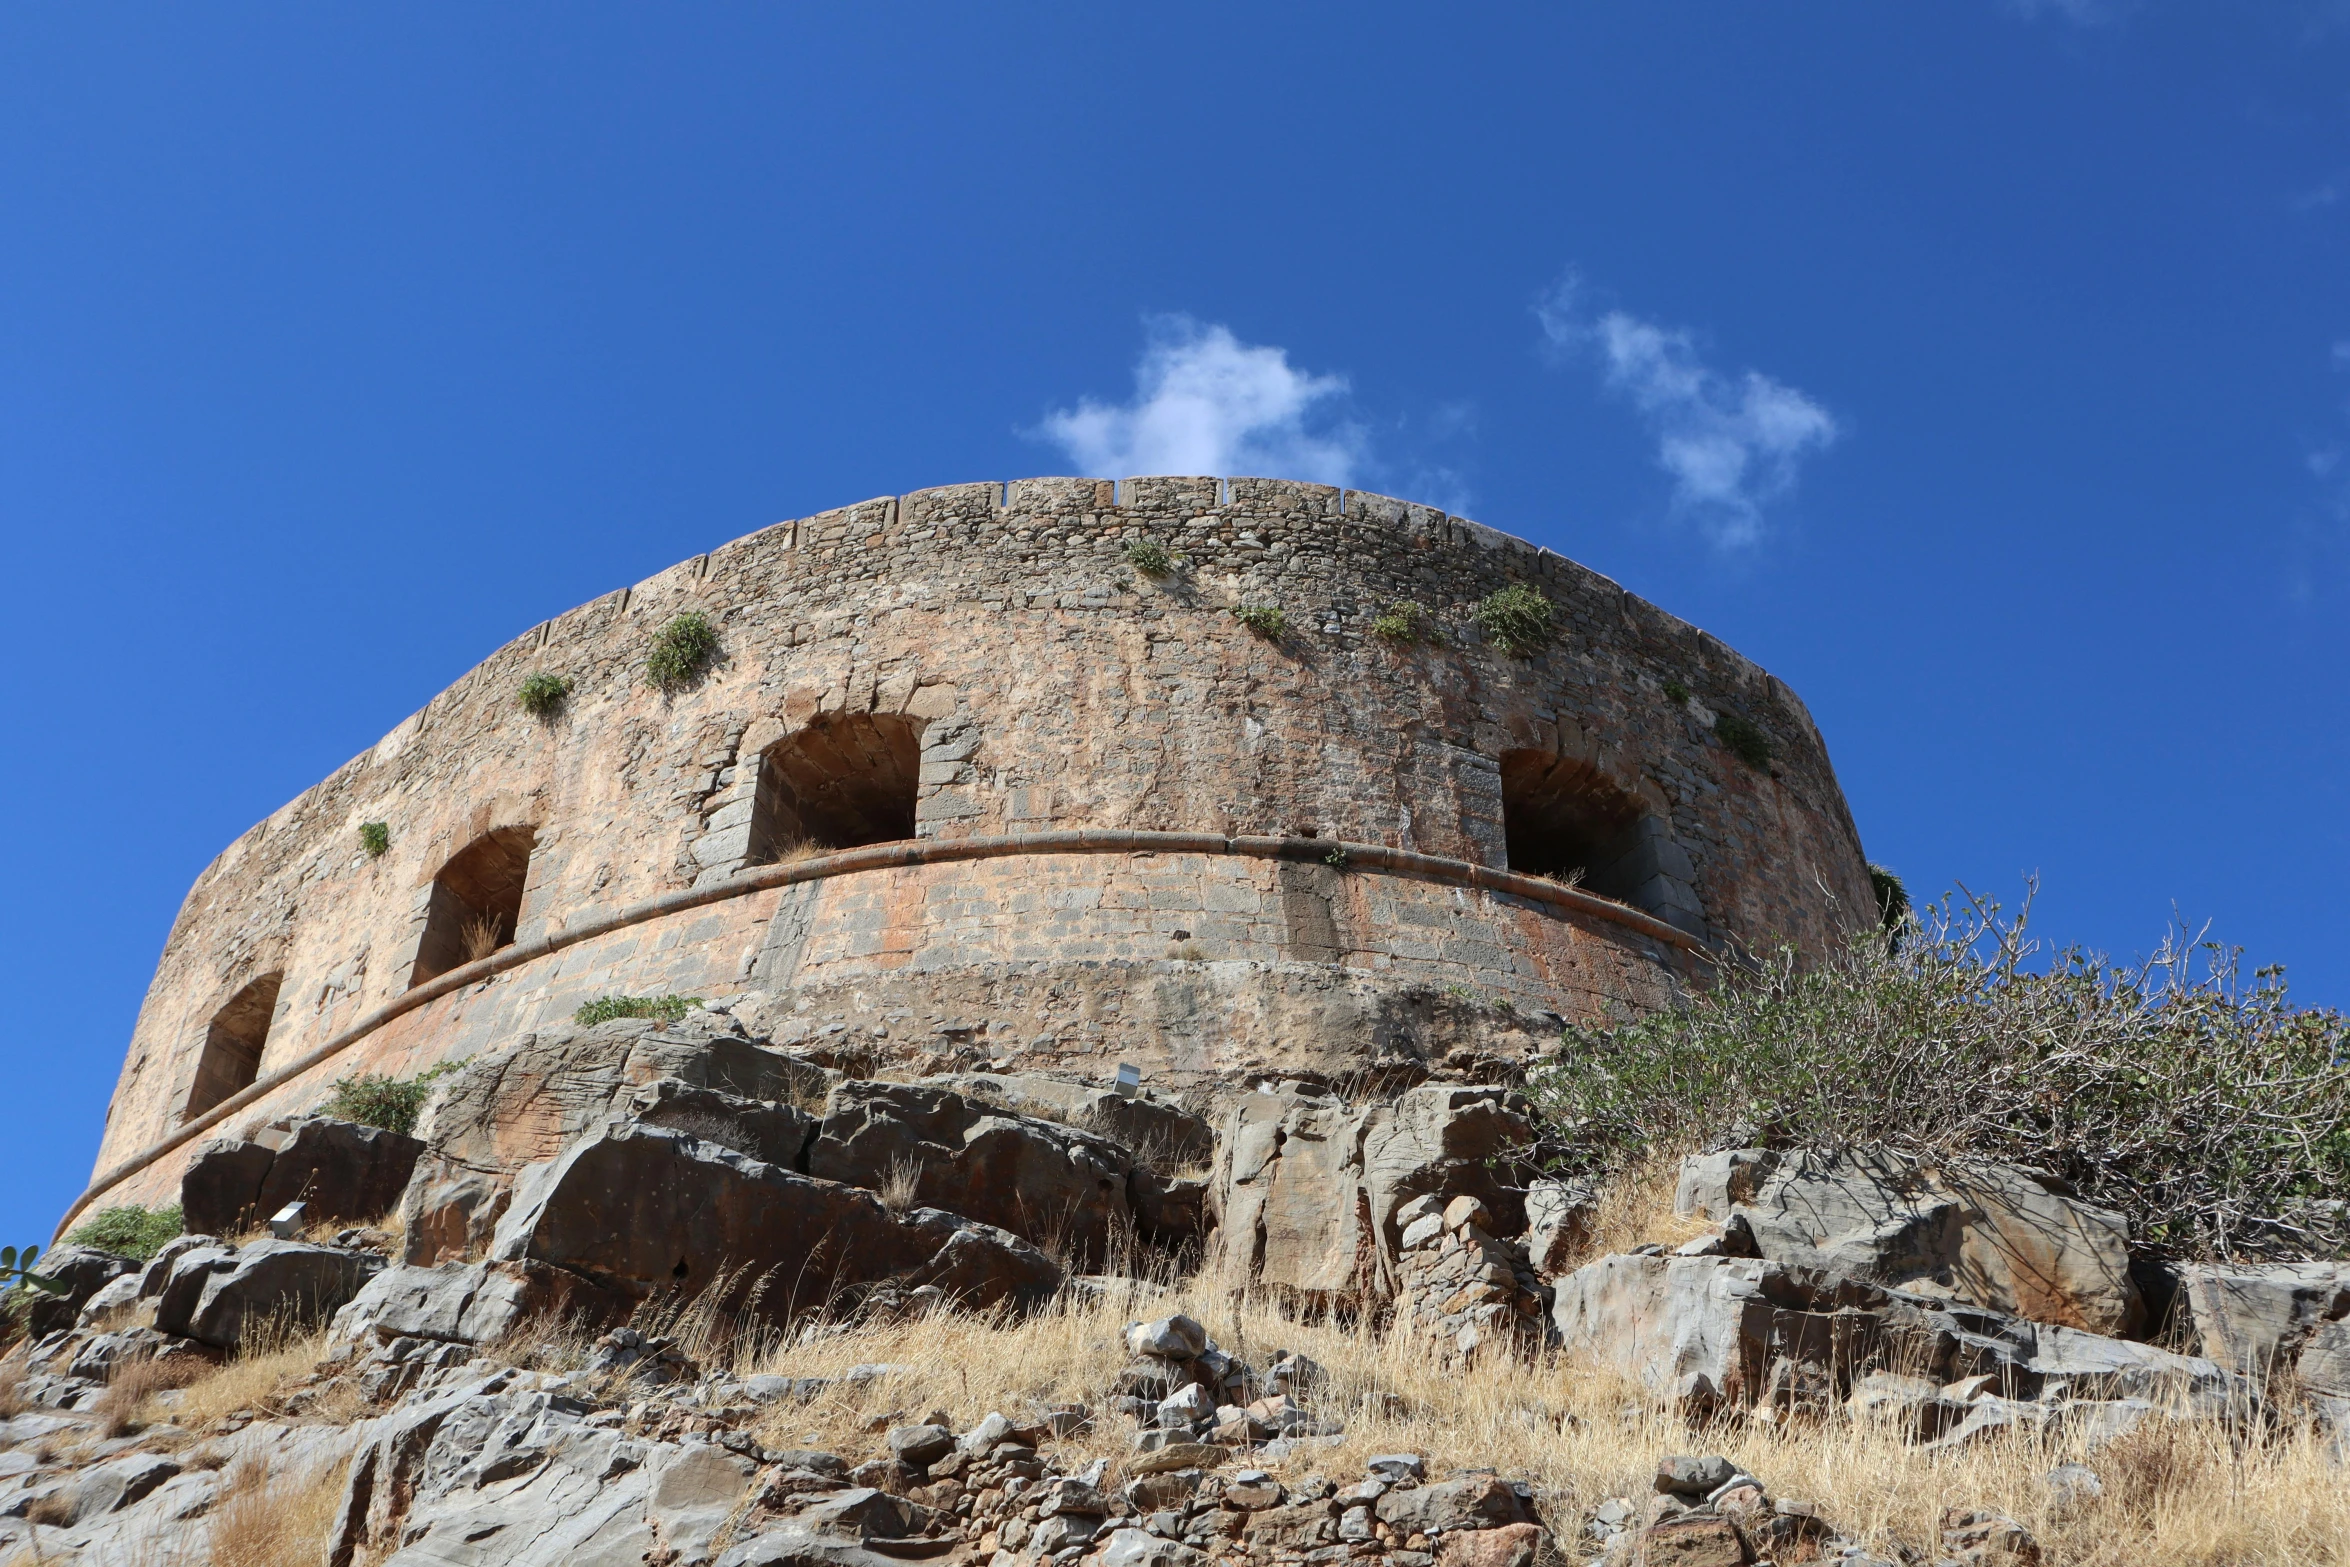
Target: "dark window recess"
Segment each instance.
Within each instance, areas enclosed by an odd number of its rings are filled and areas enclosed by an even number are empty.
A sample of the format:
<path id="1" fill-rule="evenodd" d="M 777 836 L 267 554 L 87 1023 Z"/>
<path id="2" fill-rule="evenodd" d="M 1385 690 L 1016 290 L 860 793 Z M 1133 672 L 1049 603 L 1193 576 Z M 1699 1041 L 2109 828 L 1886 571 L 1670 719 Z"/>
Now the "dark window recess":
<path id="1" fill-rule="evenodd" d="M 533 827 L 514 827 L 497 830 L 476 841 L 450 860 L 435 878 L 423 933 L 410 981 L 413 987 L 512 943 L 517 929 L 535 836 Z"/>
<path id="2" fill-rule="evenodd" d="M 1508 868 L 1523 873 L 1563 878 L 1580 871 L 1578 884 L 1591 892 L 1657 913 L 1663 900 L 1655 833 L 1642 803 L 1589 764 L 1535 750 L 1506 751 L 1500 760 Z"/>
<path id="3" fill-rule="evenodd" d="M 761 757 L 747 856 L 751 864 L 773 863 L 804 851 L 841 849 L 914 837 L 920 758 L 919 725 L 898 715 L 841 713 L 823 717 L 768 749 Z"/>
<path id="4" fill-rule="evenodd" d="M 273 972 L 250 981 L 216 1012 L 210 1022 L 182 1118 L 192 1120 L 255 1082 L 283 981 L 283 972 Z"/>

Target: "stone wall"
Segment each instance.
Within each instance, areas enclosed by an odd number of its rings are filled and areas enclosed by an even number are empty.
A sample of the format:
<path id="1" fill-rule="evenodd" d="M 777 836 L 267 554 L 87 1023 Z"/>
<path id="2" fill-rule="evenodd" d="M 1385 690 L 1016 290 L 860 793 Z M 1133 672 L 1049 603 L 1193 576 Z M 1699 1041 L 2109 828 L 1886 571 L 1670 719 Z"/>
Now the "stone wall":
<path id="1" fill-rule="evenodd" d="M 1864 862 L 1820 736 L 1792 691 L 1715 640 L 1565 559 L 1429 508 L 1319 486 L 1249 479 L 1038 480 L 950 487 L 868 502 L 756 532 L 535 628 L 493 654 L 377 745 L 237 839 L 198 879 L 171 933 L 125 1060 L 98 1163 L 107 1170 L 181 1123 L 211 1020 L 255 979 L 283 974 L 259 1066 L 265 1078 L 410 987 L 438 875 L 460 853 L 501 829 L 529 828 L 522 942 L 682 888 L 721 884 L 747 867 L 762 753 L 826 715 L 863 714 L 919 737 L 915 834 L 939 839 L 1084 827 L 1312 836 L 1504 866 L 1503 756 L 1532 753 L 1638 809 L 1644 904 L 1707 944 L 1828 943 L 1871 911 Z M 1043 855 L 885 870 L 737 897 L 583 943 L 412 1011 L 253 1109 L 256 1116 L 304 1107 L 345 1071 L 410 1069 L 608 990 L 761 991 L 808 1026 L 935 1038 L 950 1025 L 1019 1053 L 1113 1055 L 1207 1075 L 1438 1048 L 1468 1025 L 1438 1015 L 1481 1007 L 1475 1041 L 1529 1034 L 1524 1018 L 1653 1007 L 1694 971 L 1651 937 L 1548 905 L 1405 877 L 1216 855 Z M 1478 599 L 1513 581 L 1537 587 L 1556 609 L 1558 637 L 1530 659 L 1485 646 L 1469 616 Z M 649 637 L 687 609 L 718 626 L 723 652 L 705 679 L 665 694 L 643 676 Z M 1370 633 L 1371 620 L 1401 598 L 1429 609 L 1444 640 L 1398 647 Z M 1766 770 L 1741 763 L 1712 733 L 1723 710 L 1757 724 L 1774 748 Z M 534 671 L 574 682 L 559 716 L 532 718 L 516 693 Z M 1292 628 L 1278 644 L 1251 633 L 1228 610 L 1278 605 Z M 1123 551 L 1147 538 L 1185 558 L 1162 578 L 1134 570 Z M 391 850 L 371 860 L 358 830 L 386 822 Z M 177 1168 L 167 1160 L 140 1182 L 165 1189 Z"/>

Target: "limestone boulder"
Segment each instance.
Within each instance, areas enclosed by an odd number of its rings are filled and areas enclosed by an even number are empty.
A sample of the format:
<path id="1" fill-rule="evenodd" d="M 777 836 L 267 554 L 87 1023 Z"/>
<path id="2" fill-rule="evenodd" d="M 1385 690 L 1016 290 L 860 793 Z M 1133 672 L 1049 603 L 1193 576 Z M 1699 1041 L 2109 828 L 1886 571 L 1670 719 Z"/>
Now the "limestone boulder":
<path id="1" fill-rule="evenodd" d="M 1761 1258 L 1788 1267 L 1812 1268 L 1915 1293 L 1927 1293 L 2098 1334 L 2127 1335 L 2143 1324 L 2144 1305 L 2129 1268 L 2129 1232 L 2121 1214 L 2079 1200 L 2051 1178 L 2008 1165 L 1979 1160 L 1935 1166 L 1886 1150 L 1749 1156 L 1743 1151 L 1705 1156 L 1684 1166 L 1678 1201 L 1687 1211 L 1722 1217 L 1745 1228 Z"/>
<path id="2" fill-rule="evenodd" d="M 834 1087 L 808 1155 L 807 1172 L 814 1177 L 876 1191 L 906 1186 L 914 1203 L 951 1211 L 1033 1241 L 1056 1243 L 1087 1267 L 1100 1264 L 1131 1220 L 1129 1155 L 1118 1144 L 1064 1125 L 995 1109 L 935 1086 L 849 1080 Z"/>
<path id="3" fill-rule="evenodd" d="M 831 1078 L 824 1069 L 751 1038 L 730 1018 L 699 1011 L 672 1025 L 627 1018 L 587 1027 L 560 1027 L 523 1035 L 508 1047 L 486 1053 L 444 1079 L 420 1117 L 415 1134 L 426 1144 L 400 1206 L 405 1236 L 403 1261 L 420 1266 L 477 1255 L 487 1244 L 510 1198 L 516 1171 L 553 1158 L 566 1146 L 626 1112 L 632 1093 L 664 1079 L 767 1105 L 820 1103 Z"/>
<path id="4" fill-rule="evenodd" d="M 1553 1318 L 1565 1348 L 1614 1367 L 1696 1412 L 1763 1403 L 1824 1408 L 1847 1401 L 1873 1372 L 1895 1372 L 1964 1398 L 2181 1401 L 2208 1410 L 2248 1407 L 2257 1396 L 2249 1382 L 2211 1361 L 1950 1301 L 1896 1292 L 1863 1280 L 1748 1258 L 1635 1255 L 1601 1258 L 1557 1282 Z"/>
<path id="5" fill-rule="evenodd" d="M 2181 1270 L 2181 1291 L 2205 1356 L 2265 1383 L 2284 1375 L 2295 1376 L 2303 1387 L 2325 1399 L 2350 1399 L 2350 1263 L 2307 1262 L 2249 1266 L 2189 1265 Z"/>
<path id="6" fill-rule="evenodd" d="M 193 1231 L 228 1235 L 256 1227 L 291 1202 L 304 1202 L 313 1221 L 357 1223 L 378 1219 L 397 1207 L 424 1145 L 418 1139 L 385 1129 L 328 1117 L 294 1117 L 273 1122 L 250 1138 L 208 1141 L 193 1157 L 182 1178 L 181 1198 L 184 1220 Z"/>
<path id="7" fill-rule="evenodd" d="M 43 1291 L 29 1291 L 26 1324 L 29 1336 L 35 1339 L 74 1325 L 85 1305 L 116 1280 L 141 1272 L 142 1265 L 134 1259 L 92 1248 L 67 1244 L 40 1255 L 33 1270 L 68 1287 L 64 1295 L 53 1295 Z"/>
<path id="8" fill-rule="evenodd" d="M 529 1320 L 548 1315 L 588 1327 L 624 1316 L 628 1300 L 601 1290 L 581 1275 L 537 1264 L 448 1263 L 429 1268 L 392 1264 L 374 1275 L 332 1318 L 333 1340 L 339 1344 L 389 1343 L 405 1338 L 474 1345 L 487 1344 Z"/>
<path id="9" fill-rule="evenodd" d="M 1476 1197 L 1486 1210 L 1493 1234 L 1510 1238 L 1525 1230 L 1525 1200 L 1507 1178 L 1507 1154 L 1529 1137 L 1529 1125 L 1508 1091 L 1497 1087 L 1428 1086 L 1406 1092 L 1392 1102 L 1354 1107 L 1321 1090 L 1293 1086 L 1282 1091 L 1244 1094 L 1227 1113 L 1210 1192 L 1217 1255 L 1224 1264 L 1257 1282 L 1297 1296 L 1326 1301 L 1387 1298 L 1399 1287 L 1400 1210 L 1417 1198 Z"/>
<path id="10" fill-rule="evenodd" d="M 641 1124 L 677 1130 L 785 1169 L 804 1169 L 817 1118 L 793 1105 L 756 1100 L 666 1077 L 631 1092 L 626 1100 L 625 1115 Z"/>
<path id="11" fill-rule="evenodd" d="M 156 1329 L 225 1350 L 239 1346 L 249 1328 L 262 1325 L 299 1331 L 319 1324 L 358 1294 L 369 1278 L 383 1266 L 383 1259 L 371 1253 L 266 1238 L 232 1251 L 224 1246 L 194 1246 L 181 1254 L 157 1298 Z"/>
<path id="12" fill-rule="evenodd" d="M 1135 1162 L 1171 1176 L 1210 1163 L 1215 1155 L 1215 1127 L 1208 1119 L 1145 1088 L 1128 1097 L 1109 1088 L 1038 1074 L 952 1073 L 927 1077 L 924 1085 L 945 1088 L 975 1102 L 1022 1115 L 1058 1122 L 1105 1138 L 1124 1147 Z"/>
<path id="13" fill-rule="evenodd" d="M 493 1263 L 544 1265 L 582 1275 L 606 1289 L 638 1299 L 659 1288 L 690 1295 L 715 1288 L 728 1306 L 783 1317 L 824 1304 L 839 1290 L 890 1281 L 911 1289 L 934 1285 L 965 1306 L 1034 1302 L 1050 1296 L 1062 1279 L 1057 1265 L 1016 1234 L 933 1208 L 893 1214 L 872 1191 L 783 1169 L 672 1130 L 620 1122 L 523 1171 L 490 1248 Z"/>

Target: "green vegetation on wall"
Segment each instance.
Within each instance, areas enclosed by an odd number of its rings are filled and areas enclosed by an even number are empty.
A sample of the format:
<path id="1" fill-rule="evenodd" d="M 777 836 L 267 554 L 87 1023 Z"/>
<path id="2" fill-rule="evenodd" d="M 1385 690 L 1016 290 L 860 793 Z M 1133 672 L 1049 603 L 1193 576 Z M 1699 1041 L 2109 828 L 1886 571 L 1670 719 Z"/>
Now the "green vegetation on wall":
<path id="1" fill-rule="evenodd" d="M 694 611 L 675 616 L 654 635 L 645 665 L 649 677 L 661 690 L 672 690 L 697 680 L 715 659 L 719 646 L 716 630 L 702 612 Z"/>
<path id="2" fill-rule="evenodd" d="M 431 1091 L 432 1083 L 465 1065 L 463 1060 L 444 1062 L 406 1079 L 369 1074 L 335 1080 L 318 1113 L 327 1116 L 409 1135 Z"/>
<path id="3" fill-rule="evenodd" d="M 175 1204 L 154 1210 L 141 1205 L 125 1205 L 102 1209 L 68 1234 L 68 1243 L 145 1261 L 151 1259 L 167 1242 L 181 1234 L 184 1228 L 181 1206 Z"/>
<path id="4" fill-rule="evenodd" d="M 1768 739 L 1759 727 L 1738 714 L 1724 711 L 1717 713 L 1714 727 L 1716 735 L 1730 751 L 1750 767 L 1758 771 L 1767 770 L 1772 757 L 1772 748 Z"/>
<path id="5" fill-rule="evenodd" d="M 1553 606 L 1540 592 L 1519 582 L 1495 591 L 1480 602 L 1472 616 L 1493 644 L 1512 656 L 1526 657 L 1546 646 L 1552 637 Z"/>
<path id="6" fill-rule="evenodd" d="M 1268 641 L 1278 642 L 1287 635 L 1288 625 L 1285 613 L 1278 606 L 1260 605 L 1239 605 L 1232 608 L 1231 613 L 1254 634 Z"/>
<path id="7" fill-rule="evenodd" d="M 359 834 L 362 847 L 370 858 L 381 858 L 390 848 L 390 835 L 387 822 L 372 821 L 361 824 Z"/>
<path id="8" fill-rule="evenodd" d="M 701 1004 L 704 998 L 672 996 L 657 997 L 607 995 L 582 1004 L 574 1013 L 573 1023 L 585 1026 L 621 1018 L 648 1018 L 663 1021 L 676 1021 Z"/>
<path id="9" fill-rule="evenodd" d="M 531 674 L 521 684 L 518 694 L 519 705 L 534 717 L 548 718 L 560 711 L 572 689 L 572 682 L 564 676 L 541 672 Z"/>

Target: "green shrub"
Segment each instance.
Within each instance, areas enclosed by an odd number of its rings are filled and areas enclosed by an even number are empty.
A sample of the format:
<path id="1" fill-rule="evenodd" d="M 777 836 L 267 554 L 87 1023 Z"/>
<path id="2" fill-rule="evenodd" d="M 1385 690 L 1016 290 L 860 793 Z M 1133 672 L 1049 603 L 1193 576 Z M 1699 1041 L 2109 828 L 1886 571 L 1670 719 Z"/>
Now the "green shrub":
<path id="1" fill-rule="evenodd" d="M 701 677 L 715 658 L 719 647 L 716 630 L 702 612 L 693 611 L 676 616 L 654 635 L 646 663 L 647 674 L 657 686 L 666 691 L 682 687 Z"/>
<path id="2" fill-rule="evenodd" d="M 1677 705 L 1686 705 L 1691 697 L 1691 689 L 1678 679 L 1669 677 L 1663 683 L 1663 690 L 1668 699 Z"/>
<path id="3" fill-rule="evenodd" d="M 68 1234 L 67 1243 L 148 1261 L 169 1241 L 184 1232 L 182 1208 L 175 1204 L 153 1210 L 140 1205 L 125 1205 L 102 1209 Z"/>
<path id="4" fill-rule="evenodd" d="M 1880 919 L 1881 928 L 1889 935 L 1897 937 L 1907 920 L 1912 905 L 1904 883 L 1896 873 L 1881 864 L 1870 862 L 1867 867 Z"/>
<path id="5" fill-rule="evenodd" d="M 1258 605 L 1242 605 L 1233 607 L 1231 613 L 1253 633 L 1268 641 L 1279 642 L 1287 635 L 1288 625 L 1285 613 L 1278 606 Z"/>
<path id="6" fill-rule="evenodd" d="M 1370 629 L 1373 635 L 1398 644 L 1437 640 L 1436 629 L 1430 612 L 1423 605 L 1407 600 L 1393 603 L 1371 622 Z"/>
<path id="7" fill-rule="evenodd" d="M 540 672 L 529 675 L 519 688 L 518 699 L 520 705 L 526 712 L 541 718 L 551 717 L 561 709 L 572 689 L 571 681 L 563 676 Z"/>
<path id="8" fill-rule="evenodd" d="M 1147 538 L 1133 541 L 1126 545 L 1122 555 L 1125 561 L 1136 569 L 1150 576 L 1164 576 L 1171 572 L 1181 558 L 1172 554 L 1159 542 Z"/>
<path id="9" fill-rule="evenodd" d="M 2258 970 L 2250 987 L 2239 984 L 2240 953 L 2174 933 L 2149 961 L 2129 966 L 2074 948 L 2046 953 L 1994 905 L 1946 901 L 1906 927 L 1902 943 L 1857 940 L 1822 962 L 1785 951 L 1737 968 L 1675 1010 L 1621 1026 L 1570 1028 L 1559 1058 L 1529 1081 L 1550 1162 L 1564 1173 L 1601 1177 L 1637 1164 L 1652 1151 L 1738 1143 L 1833 1150 L 1879 1145 L 1930 1160 L 1994 1158 L 2052 1175 L 2128 1217 L 2138 1241 L 2174 1256 L 2313 1255 L 2350 1249 L 2350 1238 L 2310 1203 L 2350 1189 L 2350 1022 L 2339 1012 L 2291 1007 L 2280 970 Z"/>
<path id="10" fill-rule="evenodd" d="M 645 1018 L 674 1022 L 702 1004 L 703 998 L 672 996 L 657 997 L 607 995 L 582 1004 L 574 1013 L 574 1024 L 586 1026 L 620 1018 Z"/>
<path id="11" fill-rule="evenodd" d="M 1553 606 L 1542 594 L 1520 582 L 1501 589 L 1483 599 L 1472 614 L 1490 641 L 1512 656 L 1526 657 L 1546 646 L 1552 635 Z"/>
<path id="12" fill-rule="evenodd" d="M 1759 727 L 1738 714 L 1723 711 L 1716 714 L 1714 733 L 1729 750 L 1749 766 L 1759 771 L 1767 769 L 1772 758 L 1772 747 L 1767 737 Z"/>
<path id="13" fill-rule="evenodd" d="M 370 858 L 380 858 L 389 850 L 391 840 L 387 823 L 380 821 L 362 823 L 359 828 L 359 837 L 364 850 Z"/>
<path id="14" fill-rule="evenodd" d="M 436 1080 L 464 1066 L 464 1059 L 444 1062 L 406 1079 L 368 1074 L 335 1080 L 319 1114 L 384 1129 L 404 1135 L 410 1134 Z"/>

